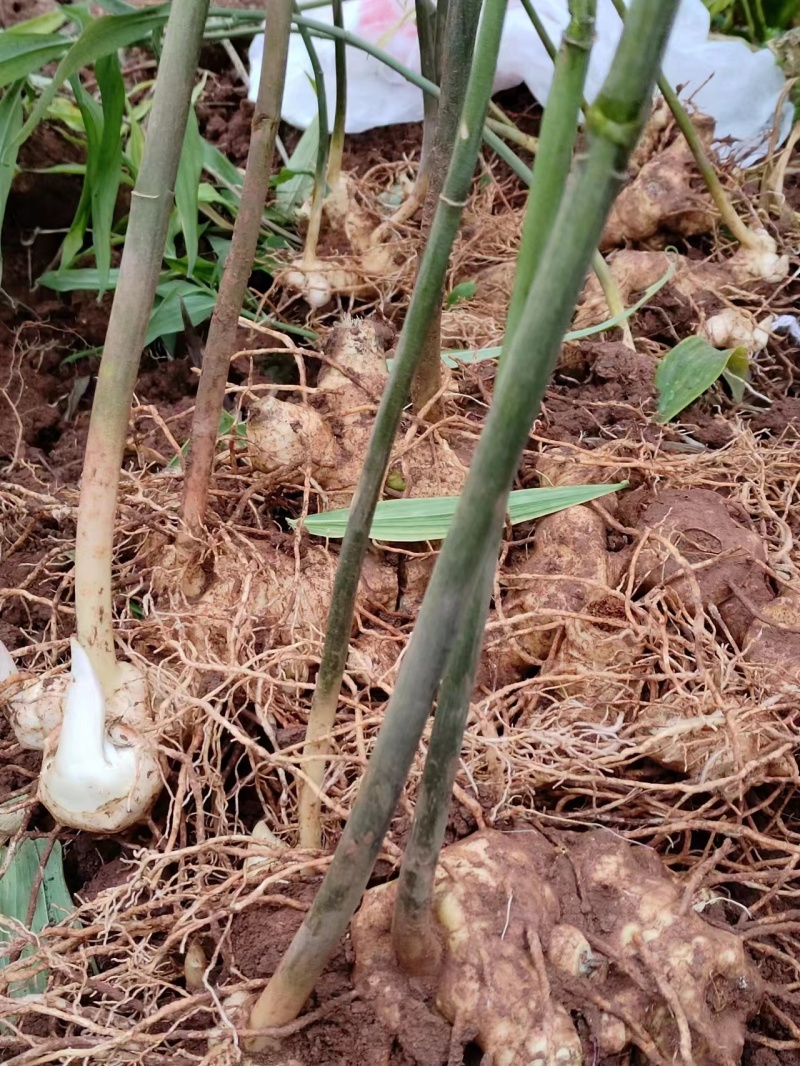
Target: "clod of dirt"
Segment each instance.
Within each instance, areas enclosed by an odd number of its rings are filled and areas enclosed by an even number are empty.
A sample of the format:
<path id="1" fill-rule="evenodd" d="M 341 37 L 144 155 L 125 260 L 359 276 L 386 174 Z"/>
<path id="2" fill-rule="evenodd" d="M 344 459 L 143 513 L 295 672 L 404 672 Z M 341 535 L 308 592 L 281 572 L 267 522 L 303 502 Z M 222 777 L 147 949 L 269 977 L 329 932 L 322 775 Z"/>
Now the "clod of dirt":
<path id="1" fill-rule="evenodd" d="M 787 587 L 777 598 L 759 607 L 759 616 L 752 619 L 744 638 L 744 651 L 746 660 L 759 667 L 762 683 L 772 691 L 781 690 L 796 693 L 800 685 L 800 594 L 796 589 Z"/>
<path id="2" fill-rule="evenodd" d="M 760 999 L 760 981 L 736 933 L 706 923 L 692 908 L 683 885 L 649 849 L 634 847 L 604 831 L 560 834 L 554 844 L 533 828 L 512 836 L 486 830 L 447 848 L 439 858 L 432 911 L 443 949 L 441 969 L 427 986 L 399 970 L 391 943 L 391 918 L 397 887 L 390 883 L 368 892 L 352 924 L 356 987 L 361 997 L 372 1003 L 381 1021 L 419 1066 L 435 1066 L 455 1059 L 459 1045 L 474 1040 L 497 1066 L 573 1066 L 637 1048 L 645 1060 L 662 1065 L 678 1061 L 704 1066 L 734 1066 L 740 1062 L 747 1020 Z"/>
<path id="3" fill-rule="evenodd" d="M 660 586 L 669 600 L 693 615 L 709 607 L 715 607 L 736 642 L 740 645 L 753 616 L 736 592 L 744 593 L 745 599 L 762 606 L 774 598 L 761 565 L 767 562 L 762 538 L 746 525 L 746 517 L 739 507 L 710 490 L 693 488 L 685 490 L 668 489 L 658 492 L 639 490 L 628 495 L 623 504 L 623 519 L 627 525 L 637 527 L 645 536 L 645 543 L 636 554 L 635 573 L 639 588 L 648 592 Z"/>
<path id="4" fill-rule="evenodd" d="M 641 646 L 627 625 L 623 601 L 614 591 L 618 575 L 618 558 L 607 550 L 605 518 L 590 505 L 583 505 L 543 518 L 537 522 L 533 550 L 508 583 L 514 585 L 503 599 L 502 610 L 507 619 L 514 618 L 518 635 L 510 641 L 504 658 L 519 669 L 534 663 L 542 664 L 541 676 L 552 674 L 564 703 L 563 712 L 567 718 L 598 722 L 607 716 L 609 703 L 618 711 L 624 701 L 633 698 L 638 686 L 617 679 L 640 656 Z M 541 456 L 537 469 L 543 486 L 563 486 L 612 480 L 607 471 L 598 479 L 598 469 L 571 462 L 568 452 L 553 451 Z M 603 497 L 603 506 L 613 512 L 616 497 Z M 571 679 L 556 683 L 559 674 Z"/>
<path id="5" fill-rule="evenodd" d="M 683 135 L 678 133 L 672 143 L 646 162 L 630 184 L 623 189 L 612 208 L 601 241 L 601 250 L 606 251 L 630 241 L 638 242 L 645 241 L 659 233 L 678 233 L 689 237 L 713 230 L 715 219 L 714 207 L 704 182 L 697 172 L 695 160 Z M 713 119 L 697 115 L 692 120 L 707 147 L 712 142 L 714 126 Z"/>

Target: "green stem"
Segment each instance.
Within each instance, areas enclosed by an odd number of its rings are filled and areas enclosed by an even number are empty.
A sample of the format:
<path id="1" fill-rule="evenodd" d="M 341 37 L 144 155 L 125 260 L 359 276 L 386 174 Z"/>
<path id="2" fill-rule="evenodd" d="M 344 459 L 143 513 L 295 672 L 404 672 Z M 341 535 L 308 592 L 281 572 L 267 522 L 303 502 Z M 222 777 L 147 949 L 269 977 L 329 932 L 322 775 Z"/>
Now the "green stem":
<path id="1" fill-rule="evenodd" d="M 176 179 L 209 0 L 173 0 L 167 23 L 142 161 L 132 195 L 125 243 L 97 381 L 84 462 L 76 538 L 75 589 L 78 640 L 86 652 L 107 696 L 114 688 L 117 675 L 112 622 L 112 551 L 117 492 L 132 397 L 161 268 Z"/>
<path id="2" fill-rule="evenodd" d="M 653 78 L 679 0 L 634 0 L 612 69 L 596 103 L 587 116 L 591 150 L 570 195 L 562 203 L 547 250 L 548 269 L 537 274 L 507 356 L 507 372 L 502 375 L 452 525 L 437 562 L 368 766 L 331 864 L 311 908 L 253 1012 L 251 1022 L 254 1028 L 284 1024 L 297 1015 L 346 927 L 365 889 L 404 785 L 447 658 L 472 598 L 478 574 L 504 516 L 508 493 L 560 349 L 560 344 L 632 149 L 642 129 L 653 86 Z M 500 2 L 485 7 L 467 103 L 468 110 L 479 69 L 483 76 L 483 115 L 491 85 L 505 5 Z M 465 131 L 477 150 L 478 125 L 468 121 Z M 420 276 L 413 298 L 425 292 L 425 280 Z M 409 352 L 393 368 L 414 361 Z M 425 255 L 435 247 L 435 225 Z M 448 182 L 447 199 L 458 200 Z M 490 30 L 497 33 L 489 55 Z M 450 207 L 442 197 L 440 212 Z M 469 173 L 461 188 L 469 188 Z M 460 138 L 456 156 L 465 143 Z"/>
<path id="3" fill-rule="evenodd" d="M 435 309 L 450 252 L 473 176 L 498 53 L 506 5 L 504 0 L 488 5 L 481 24 L 458 137 L 446 183 L 436 213 L 398 345 L 390 379 L 382 397 L 371 441 L 351 510 L 337 570 L 323 656 L 309 720 L 306 751 L 326 752 L 347 653 L 355 595 L 374 513 L 397 428 L 431 314 Z M 365 851 L 360 841 L 353 849 L 354 866 L 350 870 L 343 837 L 331 868 L 336 871 L 318 897 L 321 906 L 310 916 L 253 1011 L 252 1024 L 257 1028 L 281 1024 L 297 1015 L 344 930 L 364 888 L 380 844 L 378 837 Z M 413 749 L 405 751 L 398 765 L 386 768 L 387 776 L 376 783 L 380 795 L 379 818 L 382 824 L 388 805 L 393 809 L 413 755 Z M 430 711 L 430 697 L 422 712 L 422 722 Z"/>
<path id="4" fill-rule="evenodd" d="M 505 123 L 491 117 L 487 119 L 487 127 L 494 132 L 512 143 L 518 145 L 534 155 L 536 154 L 538 147 L 538 139 L 521 131 L 517 126 Z"/>
<path id="5" fill-rule="evenodd" d="M 567 76 L 568 92 L 574 91 L 578 71 L 581 61 L 580 56 L 572 52 L 568 38 L 577 35 L 573 26 L 574 14 L 566 31 L 561 53 L 557 53 L 544 25 L 529 0 L 522 0 L 525 9 L 546 51 L 555 64 L 554 78 L 543 121 L 543 127 L 547 120 L 547 114 L 554 102 L 559 110 L 565 110 L 563 100 L 557 87 L 559 76 L 559 55 L 563 55 L 565 48 L 569 50 L 569 64 L 566 71 L 561 74 L 562 79 Z M 625 310 L 621 294 L 613 275 L 599 251 L 595 251 L 592 261 L 592 267 L 607 301 L 610 317 L 622 315 Z M 525 292 L 524 281 L 520 282 L 519 269 L 509 312 L 509 320 L 513 326 L 518 319 Z M 620 325 L 624 342 L 630 349 L 636 350 L 628 319 L 623 317 Z M 556 140 L 555 146 L 551 141 L 550 152 L 567 158 L 566 145 L 559 146 Z M 585 69 L 581 76 L 581 83 L 579 104 L 586 113 L 588 105 L 582 96 Z M 550 184 L 549 191 L 556 194 L 559 200 L 562 189 L 554 179 Z M 540 234 L 536 241 L 537 246 L 536 255 L 541 255 L 542 240 Z M 525 221 L 538 226 L 544 223 L 535 222 L 529 213 Z M 582 21 L 578 10 L 578 20 L 577 37 L 581 37 L 580 25 Z M 568 147 L 570 156 L 574 145 L 575 135 Z M 577 134 L 577 123 L 578 115 L 576 111 L 575 120 L 575 134 Z M 561 128 L 557 121 L 552 126 L 557 130 Z M 523 233 L 523 244 L 526 239 Z"/>
<path id="6" fill-rule="evenodd" d="M 347 101 L 347 84 L 346 43 L 340 38 L 336 38 L 335 43 L 336 102 L 328 165 L 328 184 L 331 188 L 338 183 L 341 173 L 344 148 Z M 343 30 L 342 0 L 332 0 L 334 26 Z"/>
<path id="7" fill-rule="evenodd" d="M 200 534 L 204 518 L 231 355 L 234 349 L 236 331 L 257 246 L 270 175 L 284 87 L 293 0 L 266 0 L 266 34 L 270 44 L 263 52 L 258 94 L 251 125 L 251 136 L 238 213 L 205 348 L 192 425 L 183 490 L 182 510 L 184 522 L 191 538 Z"/>
<path id="8" fill-rule="evenodd" d="M 439 201 L 452 156 L 470 71 L 482 0 L 450 0 L 447 16 L 446 35 L 436 127 L 431 154 L 426 199 L 423 206 L 422 235 L 426 237 Z M 418 413 L 426 409 L 428 422 L 437 422 L 442 414 L 440 403 L 431 403 L 442 387 L 441 322 L 444 278 L 436 307 L 430 319 L 411 389 L 413 408 Z"/>
<path id="9" fill-rule="evenodd" d="M 311 34 L 306 26 L 306 21 L 297 15 L 298 8 L 295 2 L 294 7 L 295 14 L 294 21 L 303 40 L 313 71 L 318 110 L 318 127 L 319 133 L 314 185 L 303 257 L 303 264 L 309 268 L 316 259 L 322 216 L 322 208 L 326 193 L 326 174 L 330 140 L 326 88 L 321 66 Z"/>
<path id="10" fill-rule="evenodd" d="M 398 886 L 392 926 L 392 939 L 398 962 L 408 972 L 415 975 L 435 973 L 440 964 L 441 945 L 434 926 L 431 906 L 438 858 L 444 839 L 450 805 L 484 633 L 484 627 L 493 589 L 498 545 L 502 532 L 501 525 L 496 532 L 495 544 L 488 554 L 442 678 L 429 748 L 417 801 L 412 829 L 405 850 Z"/>
<path id="11" fill-rule="evenodd" d="M 335 579 L 322 657 L 309 716 L 303 754 L 309 783 L 299 785 L 300 845 L 307 848 L 320 848 L 321 840 L 319 791 L 321 787 L 348 649 L 357 589 L 375 507 L 379 497 L 399 421 L 420 356 L 430 320 L 438 305 L 453 240 L 459 225 L 462 207 L 469 193 L 494 72 L 493 36 L 487 37 L 483 54 L 476 58 L 464 106 L 464 126 L 468 136 L 458 139 L 443 195 L 439 201 L 398 345 L 392 373 L 381 399 L 369 447 L 350 512 Z M 495 29 L 496 12 L 487 20 L 489 31 Z M 498 5 L 505 9 L 505 0 Z"/>
<path id="12" fill-rule="evenodd" d="M 560 51 L 556 57 L 553 81 L 541 125 L 539 147 L 534 166 L 516 269 L 516 276 L 506 324 L 506 338 L 516 330 L 534 275 L 537 271 L 559 207 L 571 166 L 585 79 L 588 68 L 593 36 L 596 0 L 571 0 L 569 7 L 571 18 L 563 37 Z"/>
<path id="13" fill-rule="evenodd" d="M 736 241 L 745 248 L 755 249 L 760 247 L 759 240 L 738 215 L 730 202 L 713 165 L 706 153 L 697 131 L 676 93 L 660 70 L 657 80 L 658 88 L 667 103 L 680 130 L 687 142 L 700 172 L 722 220 Z M 624 23 L 627 10 L 624 0 L 611 0 Z"/>

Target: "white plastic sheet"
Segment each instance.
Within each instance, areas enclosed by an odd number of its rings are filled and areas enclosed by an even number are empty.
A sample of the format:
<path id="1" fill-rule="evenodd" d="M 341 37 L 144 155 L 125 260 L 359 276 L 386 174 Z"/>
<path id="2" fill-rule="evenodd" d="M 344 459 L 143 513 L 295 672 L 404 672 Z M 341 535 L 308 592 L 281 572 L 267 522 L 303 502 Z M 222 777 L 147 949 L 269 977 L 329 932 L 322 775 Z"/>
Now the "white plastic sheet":
<path id="1" fill-rule="evenodd" d="M 742 165 L 750 165 L 764 155 L 786 79 L 768 49 L 753 51 L 742 39 L 709 37 L 710 19 L 702 0 L 682 0 L 662 64 L 666 76 L 684 100 L 716 120 L 717 149 L 724 158 L 730 153 Z M 423 119 L 422 92 L 400 74 L 355 47 L 347 46 L 348 91 L 346 132 L 356 133 L 377 127 Z M 554 68 L 519 0 L 509 1 L 495 80 L 495 92 L 524 83 L 540 103 L 546 104 Z M 413 0 L 344 0 L 343 9 L 345 28 L 383 49 L 416 73 L 420 71 Z M 282 117 L 290 124 L 305 130 L 318 113 L 310 61 L 301 37 L 294 33 L 290 45 Z M 621 31 L 621 22 L 610 0 L 599 0 L 595 39 L 585 93 L 590 102 L 598 92 L 609 69 Z M 534 0 L 536 9 L 554 42 L 558 42 L 568 21 L 567 0 Z M 315 45 L 323 72 L 331 122 L 336 96 L 333 41 L 315 37 Z M 250 99 L 256 98 L 264 41 L 262 34 L 253 39 L 250 51 L 251 76 Z M 788 103 L 781 111 L 779 141 L 788 135 L 793 114 Z M 330 6 L 308 11 L 308 18 L 332 24 Z"/>

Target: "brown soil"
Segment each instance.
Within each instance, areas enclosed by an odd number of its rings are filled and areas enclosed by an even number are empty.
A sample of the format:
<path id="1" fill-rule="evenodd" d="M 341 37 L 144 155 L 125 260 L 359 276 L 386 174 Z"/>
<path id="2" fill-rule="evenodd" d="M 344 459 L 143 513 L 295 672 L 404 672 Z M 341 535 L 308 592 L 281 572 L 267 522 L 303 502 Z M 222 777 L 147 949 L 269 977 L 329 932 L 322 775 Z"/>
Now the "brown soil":
<path id="1" fill-rule="evenodd" d="M 178 1051 L 206 1053 L 201 1031 L 220 1024 L 217 1007 L 204 991 L 191 998 L 183 986 L 182 955 L 187 935 L 202 935 L 207 953 L 219 949 L 212 981 L 260 988 L 290 941 L 320 881 L 316 874 L 292 871 L 232 916 L 228 904 L 256 887 L 241 874 L 242 837 L 263 816 L 289 839 L 295 818 L 291 766 L 303 734 L 310 683 L 263 667 L 257 694 L 219 662 L 203 672 L 193 692 L 212 693 L 213 710 L 233 728 L 219 733 L 209 719 L 186 734 L 192 754 L 170 761 L 170 789 L 145 825 L 111 841 L 64 832 L 67 885 L 82 900 L 86 940 L 106 984 L 74 999 L 80 1011 L 121 1001 L 120 1015 L 138 1022 L 168 1005 L 185 1036 L 152 1052 L 136 1045 L 145 1066 L 177 1061 Z M 57 252 L 60 235 L 40 232 L 68 227 L 80 194 L 80 179 L 23 173 L 13 185 L 3 235 L 3 288 L 9 298 L 0 304 L 0 496 L 3 523 L 0 562 L 0 637 L 13 651 L 41 641 L 55 662 L 73 628 L 71 575 L 74 514 L 97 361 L 64 359 L 103 342 L 111 298 L 84 294 L 59 295 L 34 284 Z M 718 385 L 667 428 L 655 424 L 654 370 L 660 353 L 691 327 L 693 309 L 664 289 L 631 324 L 640 349 L 632 353 L 612 334 L 566 347 L 520 470 L 520 485 L 533 485 L 542 446 L 555 442 L 580 447 L 583 459 L 595 452 L 604 470 L 619 461 L 633 488 L 662 483 L 727 499 L 743 494 L 750 509 L 746 524 L 774 555 L 787 528 L 798 538 L 800 522 L 791 489 L 800 425 L 800 352 L 785 338 L 771 343 L 752 371 L 756 396 L 737 409 Z M 558 696 L 553 696 L 555 727 L 541 707 L 542 663 L 503 679 L 522 691 L 500 698 L 493 651 L 484 658 L 481 693 L 489 710 L 473 727 L 446 840 L 454 842 L 486 824 L 527 828 L 534 808 L 556 823 L 601 824 L 653 846 L 684 876 L 743 826 L 759 838 L 716 871 L 714 884 L 746 908 L 771 891 L 758 854 L 774 835 L 778 866 L 791 878 L 794 842 L 781 851 L 783 826 L 794 819 L 793 783 L 770 783 L 735 801 L 683 789 L 681 778 L 645 756 L 605 765 L 602 727 L 565 753 Z M 145 409 L 152 404 L 180 443 L 187 437 L 196 379 L 186 354 L 172 360 L 147 352 L 139 374 L 126 463 L 134 486 L 123 498 L 118 598 L 121 638 L 143 655 L 159 654 L 171 669 L 176 657 L 140 609 L 163 538 L 172 534 L 177 484 L 154 490 L 152 510 L 143 511 L 134 481 L 172 456 L 172 445 Z M 414 1051 L 413 1021 L 397 1042 L 367 1001 L 353 997 L 353 953 L 348 938 L 330 962 L 306 1011 L 332 1009 L 256 1061 L 307 1066 L 412 1066 L 429 1060 Z M 212 529 L 232 529 L 244 561 L 250 544 L 295 548 L 284 519 L 298 514 L 303 485 L 273 484 L 246 467 L 219 471 Z M 342 772 L 331 791 L 337 805 L 325 814 L 326 845 L 334 845 L 385 705 L 387 684 L 354 684 L 340 721 Z M 246 158 L 252 109 L 234 75 L 216 53 L 203 57 L 211 75 L 197 114 L 206 135 L 240 167 Z M 347 138 L 345 168 L 363 181 L 375 167 L 405 165 L 419 154 L 420 127 L 407 125 Z M 492 394 L 495 369 L 479 362 L 455 375 L 453 415 L 473 437 Z M 358 624 L 385 638 L 395 659 L 410 630 L 421 589 L 410 586 L 393 611 L 382 607 Z M 20 750 L 4 725 L 0 734 L 0 799 L 34 780 L 40 756 Z M 393 877 L 409 826 L 421 765 L 418 761 L 374 880 Z M 20 165 L 34 169 L 73 151 L 57 131 L 45 126 L 22 149 Z M 499 191 L 489 210 L 493 220 L 512 217 L 515 234 L 524 193 L 501 165 L 491 162 Z M 656 642 L 642 654 L 691 676 L 690 621 L 665 616 L 682 649 L 676 667 Z M 637 589 L 634 604 L 608 598 L 593 606 L 596 630 L 611 633 L 645 595 Z M 797 1048 L 750 1045 L 741 1060 L 747 1066 L 800 1064 Z M 526 132 L 536 132 L 539 111 L 521 89 L 498 98 Z M 766 1009 L 750 1026 L 756 1040 L 791 1042 L 796 1033 Z M 533 532 L 518 528 L 505 561 L 503 581 L 521 572 Z M 635 515 L 625 513 L 608 535 L 609 554 L 630 552 Z M 785 893 L 778 881 L 762 912 L 771 921 L 792 903 L 796 880 Z M 419 547 L 416 559 L 391 555 L 391 565 L 404 574 L 428 571 L 432 556 Z M 42 4 L 0 2 L 0 25 L 39 12 Z M 475 211 L 461 236 L 460 253 L 479 242 L 485 220 Z M 84 974 L 75 939 L 64 938 L 52 950 Z M 716 643 L 708 660 L 729 670 L 738 650 Z M 768 975 L 782 987 L 796 980 L 784 958 Z M 399 299 L 380 310 L 398 326 L 406 305 Z M 30 828 L 48 832 L 52 825 L 40 807 L 34 809 Z M 743 492 L 748 475 L 763 493 L 764 505 Z M 795 1025 L 800 1023 L 794 1000 L 776 1000 Z M 792 309 L 792 286 L 780 293 L 781 311 Z M 170 799 L 178 794 L 185 812 L 176 822 Z M 179 822 L 169 855 L 162 854 L 171 827 Z M 490 631 L 489 643 L 504 644 L 503 629 Z M 132 941 L 150 968 L 139 972 Z M 252 370 L 237 364 L 232 375 L 242 381 Z M 797 943 L 789 916 L 788 955 Z M 256 347 L 265 339 L 253 334 L 241 346 Z M 298 133 L 281 130 L 290 151 Z M 781 706 L 785 722 L 793 724 L 794 708 Z M 466 1047 L 464 1063 L 478 1062 L 474 1048 Z M 262 633 L 253 648 L 260 654 L 269 641 Z M 698 239 L 693 252 L 701 258 L 709 249 Z M 539 777 L 544 750 L 553 761 Z M 718 307 L 703 294 L 706 314 Z M 307 360 L 313 382 L 319 361 Z M 66 1031 L 52 1023 L 48 1039 Z M 162 541 L 145 540 L 146 527 Z M 594 1061 L 619 1066 L 618 1057 Z M 660 830 L 673 817 L 678 828 Z"/>

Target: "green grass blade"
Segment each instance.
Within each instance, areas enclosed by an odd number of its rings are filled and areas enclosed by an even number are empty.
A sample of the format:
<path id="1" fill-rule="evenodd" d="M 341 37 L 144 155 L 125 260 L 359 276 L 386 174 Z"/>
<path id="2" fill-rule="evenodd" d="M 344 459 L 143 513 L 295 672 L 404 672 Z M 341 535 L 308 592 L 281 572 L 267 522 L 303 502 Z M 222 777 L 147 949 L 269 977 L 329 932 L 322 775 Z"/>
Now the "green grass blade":
<path id="1" fill-rule="evenodd" d="M 48 272 L 39 277 L 38 283 L 56 292 L 95 291 L 100 288 L 100 277 L 96 268 L 74 268 Z M 114 269 L 109 272 L 107 287 L 111 290 L 115 288 L 118 281 L 118 270 Z"/>
<path id="2" fill-rule="evenodd" d="M 197 255 L 199 238 L 198 219 L 198 192 L 203 164 L 203 143 L 200 135 L 195 110 L 191 107 L 188 115 L 183 147 L 175 188 L 175 204 L 184 238 L 188 263 L 188 277 L 192 276 Z"/>
<path id="3" fill-rule="evenodd" d="M 742 358 L 746 359 L 746 352 L 742 348 L 719 350 L 700 337 L 692 336 L 683 340 L 661 359 L 655 374 L 655 383 L 658 393 L 658 421 L 662 423 L 668 422 L 703 394 L 719 378 L 730 362 L 737 368 L 737 374 L 742 365 Z"/>
<path id="4" fill-rule="evenodd" d="M 121 133 L 125 102 L 125 88 L 118 57 L 115 53 L 98 60 L 95 66 L 95 73 L 102 100 L 103 118 L 102 132 L 91 180 L 91 203 L 94 252 L 101 283 L 101 295 L 107 288 L 111 262 L 111 235 L 114 215 L 122 172 L 122 148 Z"/>
<path id="5" fill-rule="evenodd" d="M 174 287 L 168 293 L 155 307 L 150 319 L 145 344 L 150 345 L 158 338 L 183 331 L 183 321 L 180 304 L 182 300 L 193 326 L 197 325 L 210 317 L 216 303 L 216 293 L 210 290 L 202 289 L 190 282 L 176 282 Z"/>
<path id="6" fill-rule="evenodd" d="M 10 148 L 22 124 L 24 80 L 20 80 L 7 89 L 0 103 L 0 227 L 1 227 L 7 201 L 15 171 L 17 155 L 17 149 Z M 0 253 L 0 279 L 2 276 L 2 257 Z"/>
<path id="7" fill-rule="evenodd" d="M 36 33 L 24 33 L 0 32 L 0 88 L 23 78 L 63 55 L 69 45 L 69 41 L 66 37 L 56 34 L 44 35 Z"/>
<path id="8" fill-rule="evenodd" d="M 67 22 L 67 16 L 63 10 L 58 9 L 18 23 L 8 28 L 5 32 L 14 35 L 55 35 L 60 28 Z"/>
<path id="9" fill-rule="evenodd" d="M 62 269 L 68 267 L 82 248 L 86 227 L 91 216 L 99 295 L 109 288 L 111 257 L 111 237 L 113 218 L 122 172 L 121 128 L 125 102 L 125 91 L 118 56 L 114 54 L 99 59 L 94 68 L 102 100 L 102 106 L 85 90 L 77 77 L 70 79 L 86 133 L 87 143 L 86 169 L 80 202 L 62 247 L 61 259 Z"/>
<path id="10" fill-rule="evenodd" d="M 64 82 L 75 75 L 84 67 L 93 65 L 98 60 L 147 37 L 152 31 L 164 25 L 169 12 L 169 4 L 164 4 L 128 14 L 106 16 L 95 20 L 85 29 L 63 57 L 48 88 L 43 92 L 17 137 L 16 143 L 21 144 L 41 120 Z M 35 66 L 28 66 L 26 74 L 56 57 L 58 53 L 52 52 L 49 58 L 39 60 Z M 13 78 L 2 79 L 2 41 L 0 38 L 0 86 Z M 54 39 L 50 44 L 55 48 Z M 59 40 L 63 45 L 64 39 Z"/>
<path id="11" fill-rule="evenodd" d="M 288 219 L 294 218 L 305 200 L 310 197 L 314 182 L 314 175 L 319 139 L 319 121 L 316 115 L 299 140 L 289 160 L 285 173 L 292 175 L 278 183 L 275 189 L 275 206 Z"/>
<path id="12" fill-rule="evenodd" d="M 370 532 L 370 539 L 394 543 L 444 540 L 460 497 L 437 497 L 433 498 L 388 500 L 378 503 Z M 624 488 L 627 482 L 608 485 L 571 486 L 559 488 L 543 488 L 520 490 L 510 493 L 508 505 L 508 515 L 512 524 L 533 520 L 579 504 L 583 504 Z M 341 509 L 308 516 L 302 525 L 310 534 L 335 539 L 344 537 L 350 509 Z M 299 521 L 290 521 L 291 527 L 296 528 Z"/>
<path id="13" fill-rule="evenodd" d="M 69 266 L 82 249 L 86 230 L 91 216 L 92 194 L 92 181 L 94 164 L 99 152 L 103 123 L 102 107 L 83 87 L 78 77 L 71 78 L 71 84 L 82 119 L 86 135 L 86 170 L 80 200 L 71 224 L 62 245 L 60 262 L 62 268 Z M 97 276 L 99 289 L 100 276 L 98 271 Z"/>

